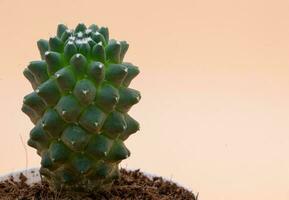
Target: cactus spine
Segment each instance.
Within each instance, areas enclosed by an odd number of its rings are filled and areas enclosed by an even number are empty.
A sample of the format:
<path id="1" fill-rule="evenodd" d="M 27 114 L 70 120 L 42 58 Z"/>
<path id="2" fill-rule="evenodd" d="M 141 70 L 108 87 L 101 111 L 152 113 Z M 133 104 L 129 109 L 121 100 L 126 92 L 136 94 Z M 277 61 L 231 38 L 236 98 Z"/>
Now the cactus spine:
<path id="1" fill-rule="evenodd" d="M 41 56 L 41 60 L 31 62 L 22 74 L 30 81 L 34 91 L 24 97 L 22 111 L 29 116 L 35 127 L 31 130 L 28 145 L 36 149 L 41 158 L 41 165 L 40 172 L 43 178 L 48 181 L 52 188 L 82 191 L 89 191 L 109 188 L 113 180 L 119 177 L 119 163 L 131 154 L 124 144 L 125 140 L 132 134 L 139 130 L 139 123 L 126 113 L 140 100 L 140 92 L 128 87 L 130 83 L 139 73 L 139 69 L 130 63 L 122 62 L 129 46 L 126 41 L 117 41 L 109 38 L 109 29 L 92 24 L 88 28 L 83 24 L 78 24 L 74 30 L 69 30 L 65 25 L 59 24 L 57 30 L 57 35 L 47 40 L 40 39 L 37 44 Z"/>

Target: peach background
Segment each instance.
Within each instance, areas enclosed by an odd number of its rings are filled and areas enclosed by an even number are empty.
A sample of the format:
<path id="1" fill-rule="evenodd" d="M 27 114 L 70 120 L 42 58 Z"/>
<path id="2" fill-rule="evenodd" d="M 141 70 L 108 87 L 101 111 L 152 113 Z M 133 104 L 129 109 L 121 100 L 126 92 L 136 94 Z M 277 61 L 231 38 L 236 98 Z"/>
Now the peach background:
<path id="1" fill-rule="evenodd" d="M 73 0 L 54 0 L 44 1 L 36 0 L 22 1 L 0 0 L 0 56 L 1 60 L 0 75 L 0 118 L 1 126 L 0 149 L 0 174 L 26 167 L 24 147 L 21 142 L 21 136 L 25 142 L 32 126 L 27 117 L 20 111 L 23 96 L 32 90 L 22 75 L 22 70 L 29 61 L 39 59 L 36 42 L 40 38 L 47 38 L 55 34 L 56 25 L 61 22 L 73 28 L 78 22 L 93 23 L 108 26 L 112 37 L 118 39 L 126 39 L 131 46 L 125 59 L 139 65 L 142 72 L 131 86 L 142 91 L 142 100 L 130 113 L 141 122 L 141 131 L 128 140 L 127 144 L 133 155 L 121 165 L 133 168 L 137 168 L 170 178 L 199 192 L 201 200 L 289 200 L 289 55 L 289 0 L 180 0 L 176 1 L 162 0 L 158 1 L 148 0 L 144 1 L 128 0 L 119 1 Z M 39 166 L 39 159 L 34 150 L 28 147 L 28 166 Z"/>

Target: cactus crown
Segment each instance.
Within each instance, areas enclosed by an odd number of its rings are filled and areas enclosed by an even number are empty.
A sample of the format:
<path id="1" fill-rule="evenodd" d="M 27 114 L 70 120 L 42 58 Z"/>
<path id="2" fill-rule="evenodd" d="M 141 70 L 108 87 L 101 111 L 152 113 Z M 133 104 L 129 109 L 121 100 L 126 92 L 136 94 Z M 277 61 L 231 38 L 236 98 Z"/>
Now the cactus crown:
<path id="1" fill-rule="evenodd" d="M 131 154 L 123 143 L 129 136 L 139 130 L 139 123 L 126 113 L 140 100 L 140 92 L 128 87 L 133 78 L 138 75 L 140 69 L 130 63 L 122 62 L 129 45 L 127 42 L 110 39 L 108 29 L 93 24 L 87 28 L 84 24 L 78 24 L 74 30 L 69 30 L 65 25 L 59 24 L 57 30 L 57 35 L 47 41 L 42 39 L 36 42 L 42 59 L 37 61 L 32 61 L 24 71 L 24 75 L 30 82 L 34 91 L 24 97 L 22 111 L 29 116 L 35 127 L 31 130 L 28 145 L 36 149 L 41 158 L 41 165 L 40 172 L 43 178 L 47 180 L 52 188 L 57 189 L 62 188 L 70 190 L 87 191 L 109 188 L 113 180 L 119 176 L 119 163 Z"/>

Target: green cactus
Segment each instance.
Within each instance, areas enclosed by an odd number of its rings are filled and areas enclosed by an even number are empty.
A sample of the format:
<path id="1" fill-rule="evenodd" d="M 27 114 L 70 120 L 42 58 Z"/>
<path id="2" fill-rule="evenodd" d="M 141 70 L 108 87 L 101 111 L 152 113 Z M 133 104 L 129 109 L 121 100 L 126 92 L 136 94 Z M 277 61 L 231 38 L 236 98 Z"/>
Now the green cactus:
<path id="1" fill-rule="evenodd" d="M 92 191 L 109 188 L 114 180 L 119 177 L 119 163 L 131 154 L 124 144 L 125 140 L 132 134 L 139 130 L 139 123 L 127 114 L 131 107 L 140 101 L 140 93 L 136 90 L 127 87 L 130 83 L 139 73 L 139 68 L 122 60 L 129 46 L 127 42 L 110 39 L 108 29 L 93 24 L 87 28 L 84 24 L 78 24 L 74 30 L 69 30 L 65 25 L 59 24 L 57 30 L 57 35 L 47 41 L 42 39 L 36 42 L 41 55 L 41 61 L 32 61 L 24 71 L 24 75 L 30 82 L 34 91 L 24 97 L 22 111 L 29 116 L 35 127 L 31 130 L 28 145 L 36 149 L 41 158 L 41 165 L 40 172 L 43 178 L 48 181 L 52 189 L 62 189 L 78 191 Z"/>

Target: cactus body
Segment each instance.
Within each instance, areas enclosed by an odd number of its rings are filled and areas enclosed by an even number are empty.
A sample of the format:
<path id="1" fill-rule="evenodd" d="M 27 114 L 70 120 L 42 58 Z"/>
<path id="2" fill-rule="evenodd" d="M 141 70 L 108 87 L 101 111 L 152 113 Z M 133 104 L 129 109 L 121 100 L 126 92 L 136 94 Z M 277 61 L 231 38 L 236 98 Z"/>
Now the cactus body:
<path id="1" fill-rule="evenodd" d="M 108 28 L 92 25 L 88 28 L 83 24 L 78 24 L 74 30 L 70 30 L 64 25 L 58 25 L 57 35 L 47 40 L 39 40 L 37 44 L 42 60 L 31 62 L 24 71 L 24 75 L 30 82 L 34 91 L 24 97 L 22 111 L 29 116 L 35 127 L 31 130 L 28 145 L 36 149 L 41 158 L 41 164 L 40 173 L 54 189 L 64 189 L 82 191 L 89 191 L 109 188 L 113 180 L 119 176 L 119 163 L 131 154 L 124 144 L 124 140 L 139 129 L 139 123 L 126 113 L 140 100 L 140 93 L 136 90 L 127 87 L 130 83 L 139 73 L 138 67 L 122 61 L 129 45 L 124 41 L 119 42 L 109 38 Z"/>

